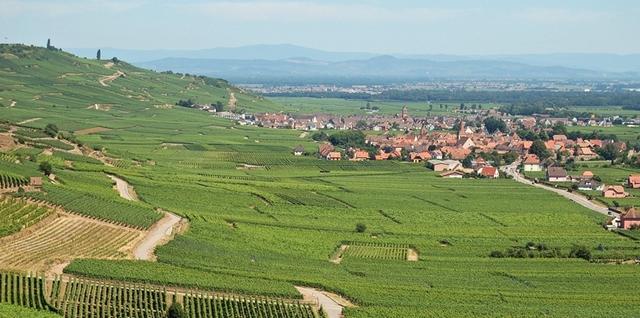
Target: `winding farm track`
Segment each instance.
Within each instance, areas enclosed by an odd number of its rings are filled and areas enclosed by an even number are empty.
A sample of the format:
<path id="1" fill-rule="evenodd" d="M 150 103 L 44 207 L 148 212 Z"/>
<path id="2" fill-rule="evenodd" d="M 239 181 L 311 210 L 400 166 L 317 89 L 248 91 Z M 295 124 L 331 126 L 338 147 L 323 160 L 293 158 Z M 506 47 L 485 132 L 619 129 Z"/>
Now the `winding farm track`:
<path id="1" fill-rule="evenodd" d="M 533 182 L 525 178 L 517 171 L 517 167 L 520 162 L 515 162 L 508 166 L 503 166 L 501 170 L 508 174 L 512 176 L 515 181 L 532 186 L 556 193 L 589 209 L 601 214 L 609 215 L 609 211 L 607 207 L 604 207 L 593 202 L 589 200 L 585 197 L 581 195 L 561 189 L 555 188 L 541 184 Z"/>
<path id="2" fill-rule="evenodd" d="M 343 307 L 354 307 L 353 304 L 337 295 L 318 290 L 313 288 L 296 286 L 294 287 L 302 294 L 305 301 L 309 301 L 316 302 L 326 313 L 328 318 L 343 318 Z"/>
<path id="3" fill-rule="evenodd" d="M 108 175 L 112 180 L 116 182 L 116 188 L 118 192 L 121 197 L 127 200 L 133 201 L 137 201 L 138 200 L 136 195 L 131 186 L 124 180 L 112 175 Z"/>
<path id="4" fill-rule="evenodd" d="M 98 80 L 101 85 L 106 87 L 110 85 L 107 84 L 118 78 L 126 76 L 126 74 L 125 73 L 121 71 L 118 71 L 112 75 L 108 76 L 105 76 Z"/>
<path id="5" fill-rule="evenodd" d="M 182 219 L 178 216 L 169 212 L 165 212 L 165 216 L 159 221 L 151 227 L 142 240 L 134 247 L 133 252 L 135 259 L 140 260 L 146 260 L 150 261 L 155 260 L 154 252 L 157 246 L 161 245 L 171 239 L 175 227 L 179 224 Z M 124 180 L 110 174 L 109 177 L 116 182 L 116 188 L 122 198 L 133 201 L 137 201 L 138 200 L 132 187 Z"/>
<path id="6" fill-rule="evenodd" d="M 36 121 L 42 119 L 40 118 L 30 118 L 32 119 L 28 119 L 17 123 L 19 125 L 21 125 Z"/>
<path id="7" fill-rule="evenodd" d="M 136 260 L 146 260 L 150 261 L 155 260 L 154 252 L 156 247 L 170 240 L 172 236 L 174 228 L 180 223 L 181 219 L 180 217 L 172 213 L 166 212 L 164 217 L 153 226 L 138 245 L 134 248 L 133 253 Z"/>

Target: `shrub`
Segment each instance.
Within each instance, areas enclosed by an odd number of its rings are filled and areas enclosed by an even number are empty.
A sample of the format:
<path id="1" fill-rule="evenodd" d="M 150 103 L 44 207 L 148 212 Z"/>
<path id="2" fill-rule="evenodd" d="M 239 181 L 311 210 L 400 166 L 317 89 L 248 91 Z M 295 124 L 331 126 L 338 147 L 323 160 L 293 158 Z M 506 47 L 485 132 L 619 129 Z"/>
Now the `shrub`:
<path id="1" fill-rule="evenodd" d="M 491 252 L 489 256 L 493 258 L 503 258 L 505 256 L 503 252 L 501 251 L 495 250 Z"/>
<path id="2" fill-rule="evenodd" d="M 356 229 L 355 227 L 356 232 L 361 233 L 365 232 L 367 228 L 365 224 L 361 223 L 357 223 L 359 224 L 356 224 Z"/>
<path id="3" fill-rule="evenodd" d="M 41 161 L 39 165 L 39 170 L 48 176 L 51 174 L 53 169 L 51 164 L 47 161 Z"/>
<path id="4" fill-rule="evenodd" d="M 576 258 L 581 258 L 587 260 L 591 260 L 592 256 L 591 257 L 591 252 L 587 247 L 579 245 L 574 245 L 571 250 L 569 257 Z"/>
<path id="5" fill-rule="evenodd" d="M 167 311 L 167 318 L 182 318 L 186 317 L 185 313 L 181 305 L 178 303 L 174 301 Z"/>

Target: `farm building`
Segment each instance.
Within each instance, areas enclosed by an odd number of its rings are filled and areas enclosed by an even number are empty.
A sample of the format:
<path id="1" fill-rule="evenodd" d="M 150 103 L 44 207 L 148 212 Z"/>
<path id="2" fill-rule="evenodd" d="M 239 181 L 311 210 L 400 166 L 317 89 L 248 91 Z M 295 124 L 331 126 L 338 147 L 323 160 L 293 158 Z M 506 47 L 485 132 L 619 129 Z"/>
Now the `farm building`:
<path id="1" fill-rule="evenodd" d="M 433 159 L 428 161 L 429 164 L 435 172 L 449 171 L 453 170 L 457 170 L 462 168 L 462 166 L 460 162 L 455 160 L 439 160 Z"/>
<path id="2" fill-rule="evenodd" d="M 604 185 L 601 183 L 595 180 L 591 179 L 582 179 L 577 185 L 578 190 L 587 191 L 601 191 L 604 189 Z"/>
<path id="3" fill-rule="evenodd" d="M 591 150 L 591 148 L 587 147 L 581 147 L 577 149 L 576 154 L 577 158 L 584 160 L 591 160 L 597 158 L 598 156 L 596 153 Z"/>
<path id="4" fill-rule="evenodd" d="M 38 188 L 42 187 L 43 183 L 42 177 L 30 177 L 30 181 L 29 185 L 33 187 Z"/>
<path id="5" fill-rule="evenodd" d="M 542 171 L 542 168 L 540 164 L 540 160 L 537 155 L 533 154 L 528 154 L 530 155 L 527 155 L 523 163 L 523 167 L 524 171 Z"/>
<path id="6" fill-rule="evenodd" d="M 638 211 L 635 207 L 631 207 L 625 211 L 620 215 L 619 227 L 627 230 L 633 227 L 640 227 L 640 211 Z"/>
<path id="7" fill-rule="evenodd" d="M 499 172 L 497 168 L 492 166 L 485 166 L 477 170 L 477 174 L 480 176 L 488 178 L 498 178 L 499 176 Z"/>
<path id="8" fill-rule="evenodd" d="M 445 178 L 463 178 L 464 174 L 463 172 L 456 170 L 452 170 L 454 171 L 446 171 L 439 175 L 442 177 Z"/>
<path id="9" fill-rule="evenodd" d="M 569 181 L 567 173 L 565 169 L 561 167 L 549 167 L 547 170 L 547 180 L 550 182 L 565 182 Z"/>
<path id="10" fill-rule="evenodd" d="M 334 161 L 341 160 L 342 156 L 340 152 L 334 151 L 330 152 L 329 152 L 326 157 L 327 160 Z"/>
<path id="11" fill-rule="evenodd" d="M 303 146 L 300 145 L 296 147 L 293 150 L 293 154 L 296 156 L 301 156 L 304 152 L 305 151 Z"/>
<path id="12" fill-rule="evenodd" d="M 624 198 L 628 196 L 629 194 L 623 190 L 625 188 L 619 185 L 608 185 L 610 186 L 605 186 L 602 191 L 603 191 L 603 196 L 606 198 Z"/>
<path id="13" fill-rule="evenodd" d="M 334 146 L 328 143 L 323 143 L 318 146 L 318 152 L 322 158 L 323 157 L 326 158 L 329 154 L 330 152 L 334 151 Z"/>
<path id="14" fill-rule="evenodd" d="M 627 183 L 628 181 L 628 186 L 631 188 L 637 189 L 640 188 L 640 175 L 629 175 L 628 178 Z"/>

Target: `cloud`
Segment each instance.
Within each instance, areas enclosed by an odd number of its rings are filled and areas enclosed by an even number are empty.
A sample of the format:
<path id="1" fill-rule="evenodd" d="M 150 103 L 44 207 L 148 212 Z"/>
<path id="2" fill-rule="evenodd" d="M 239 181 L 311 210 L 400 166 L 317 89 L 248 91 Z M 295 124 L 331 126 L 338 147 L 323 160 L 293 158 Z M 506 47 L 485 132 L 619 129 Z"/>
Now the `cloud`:
<path id="1" fill-rule="evenodd" d="M 174 5 L 176 9 L 189 11 L 212 16 L 218 19 L 249 22 L 368 22 L 392 23 L 411 22 L 430 22 L 444 20 L 464 15 L 466 11 L 448 9 L 419 7 L 415 8 L 399 7 L 387 7 L 359 4 L 325 3 L 282 1 L 223 1 L 221 2 L 186 4 Z"/>

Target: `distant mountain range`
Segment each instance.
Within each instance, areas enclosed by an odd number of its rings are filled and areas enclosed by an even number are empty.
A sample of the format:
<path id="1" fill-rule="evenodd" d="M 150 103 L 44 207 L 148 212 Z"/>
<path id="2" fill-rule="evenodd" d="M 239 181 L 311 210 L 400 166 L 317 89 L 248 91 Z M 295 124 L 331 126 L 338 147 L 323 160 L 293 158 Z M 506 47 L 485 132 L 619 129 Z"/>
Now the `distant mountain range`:
<path id="1" fill-rule="evenodd" d="M 102 57 L 116 56 L 140 66 L 160 71 L 170 70 L 176 72 L 196 74 L 225 78 L 235 82 L 250 82 L 257 83 L 275 81 L 294 83 L 300 81 L 353 81 L 364 80 L 376 82 L 425 80 L 442 78 L 463 79 L 580 79 L 595 80 L 618 79 L 640 79 L 640 54 L 621 55 L 611 54 L 549 54 L 470 56 L 446 55 L 417 55 L 397 54 L 393 56 L 362 52 L 332 52 L 285 44 L 277 45 L 258 45 L 233 48 L 218 48 L 199 50 L 130 50 L 102 48 Z M 74 53 L 81 56 L 94 57 L 97 49 L 69 49 Z"/>

